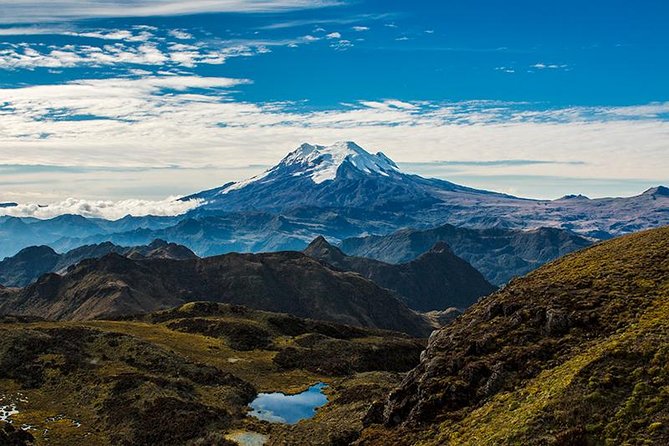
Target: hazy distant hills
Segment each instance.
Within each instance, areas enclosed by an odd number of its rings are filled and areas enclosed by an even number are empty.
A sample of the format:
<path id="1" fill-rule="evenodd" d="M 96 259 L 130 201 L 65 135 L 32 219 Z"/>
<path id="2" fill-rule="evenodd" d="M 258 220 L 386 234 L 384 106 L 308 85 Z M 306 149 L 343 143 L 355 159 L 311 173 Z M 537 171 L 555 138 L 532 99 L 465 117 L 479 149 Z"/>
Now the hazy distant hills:
<path id="1" fill-rule="evenodd" d="M 354 271 L 382 286 L 398 293 L 405 301 L 410 308 L 421 311 L 442 310 L 452 307 L 464 309 L 475 303 L 477 299 L 496 290 L 481 274 L 468 263 L 451 252 L 450 248 L 443 242 L 435 244 L 431 249 L 414 260 L 403 264 L 391 264 L 368 258 L 347 256 L 341 250 L 327 242 L 322 236 L 312 242 L 303 252 L 309 256 L 320 259 L 343 270 Z"/>
<path id="2" fill-rule="evenodd" d="M 34 246 L 25 248 L 14 256 L 0 261 L 0 284 L 9 287 L 23 287 L 33 282 L 44 274 L 53 272 L 58 273 L 65 273 L 67 269 L 85 259 L 99 258 L 111 253 L 116 253 L 131 258 L 143 258 L 192 259 L 197 257 L 192 251 L 185 247 L 172 243 L 168 243 L 162 240 L 155 240 L 148 245 L 128 247 L 118 246 L 108 242 L 95 245 L 85 245 L 62 254 L 57 253 L 51 248 L 47 246 Z"/>
<path id="3" fill-rule="evenodd" d="M 669 226 L 618 238 L 569 255 L 508 284 L 505 288 L 474 305 L 455 321 L 432 335 L 420 363 L 383 402 L 377 403 L 368 415 L 368 427 L 358 445 L 414 445 L 474 444 L 478 445 L 543 444 L 570 445 L 603 444 L 667 444 L 669 436 L 665 421 L 669 415 L 667 389 L 669 380 Z"/>
<path id="4" fill-rule="evenodd" d="M 411 261 L 427 251 L 437 242 L 445 242 L 455 254 L 469 262 L 493 284 L 502 285 L 515 276 L 521 276 L 545 263 L 571 252 L 587 247 L 593 242 L 572 232 L 551 228 L 542 228 L 528 231 L 499 229 L 501 228 L 483 229 L 459 228 L 448 224 L 436 228 L 425 230 L 415 230 L 407 229 L 383 236 L 373 236 L 345 239 L 340 246 L 343 251 L 351 255 L 372 258 L 390 263 L 402 263 Z"/>
<path id="5" fill-rule="evenodd" d="M 425 337 L 433 328 L 426 320 L 408 308 L 394 294 L 357 274 L 333 269 L 326 264 L 298 252 L 279 252 L 263 254 L 231 254 L 201 259 L 176 260 L 163 258 L 127 258 L 112 252 L 99 259 L 84 260 L 63 275 L 51 274 L 44 275 L 36 282 L 21 290 L 1 289 L 0 314 L 31 315 L 60 320 L 83 320 L 149 312 L 173 307 L 191 301 L 202 300 L 245 305 L 258 309 L 290 313 L 302 317 L 309 317 L 354 325 L 395 330 Z"/>

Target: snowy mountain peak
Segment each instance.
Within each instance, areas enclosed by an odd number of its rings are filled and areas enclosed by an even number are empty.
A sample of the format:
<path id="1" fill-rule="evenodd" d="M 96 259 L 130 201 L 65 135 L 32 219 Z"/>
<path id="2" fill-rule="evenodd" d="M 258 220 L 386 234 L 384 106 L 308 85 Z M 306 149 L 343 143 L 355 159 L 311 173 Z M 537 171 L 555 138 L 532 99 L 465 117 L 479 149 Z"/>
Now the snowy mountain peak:
<path id="1" fill-rule="evenodd" d="M 365 174 L 387 176 L 393 173 L 400 173 L 397 165 L 383 153 L 371 154 L 352 141 L 340 141 L 329 146 L 315 145 L 304 143 L 295 150 L 291 152 L 274 167 L 257 176 L 231 185 L 220 191 L 221 195 L 231 191 L 243 188 L 250 184 L 270 180 L 278 175 L 286 175 L 292 177 L 305 177 L 310 179 L 316 184 L 320 184 L 326 181 L 335 179 L 341 166 L 346 163 L 351 167 Z"/>
<path id="2" fill-rule="evenodd" d="M 329 146 L 303 144 L 297 149 L 286 156 L 277 167 L 300 165 L 304 170 L 293 175 L 305 175 L 311 178 L 316 184 L 335 179 L 339 168 L 344 162 L 349 162 L 351 166 L 364 173 L 371 174 L 375 173 L 385 176 L 392 172 L 397 172 L 398 168 L 394 162 L 380 152 L 375 155 L 368 152 L 352 141 L 341 141 Z"/>

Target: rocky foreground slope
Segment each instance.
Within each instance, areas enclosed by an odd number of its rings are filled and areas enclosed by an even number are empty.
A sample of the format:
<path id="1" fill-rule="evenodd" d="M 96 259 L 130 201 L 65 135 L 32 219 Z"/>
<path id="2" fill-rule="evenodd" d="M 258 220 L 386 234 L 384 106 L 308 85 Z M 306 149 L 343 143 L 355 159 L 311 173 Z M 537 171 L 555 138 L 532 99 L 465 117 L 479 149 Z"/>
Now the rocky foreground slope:
<path id="1" fill-rule="evenodd" d="M 397 330 L 419 336 L 427 336 L 433 328 L 424 318 L 411 310 L 393 293 L 354 273 L 340 271 L 298 252 L 280 252 L 264 254 L 229 254 L 215 257 L 180 260 L 144 258 L 132 259 L 113 253 L 98 259 L 84 260 L 62 276 L 55 274 L 44 275 L 35 283 L 23 289 L 0 289 L 0 314 L 30 315 L 59 320 L 82 320 L 113 317 L 156 311 L 177 306 L 190 301 L 203 300 L 245 305 L 258 309 L 290 313 L 302 317 L 309 317 L 354 325 Z"/>
<path id="2" fill-rule="evenodd" d="M 369 424 L 358 445 L 511 445 L 568 445 L 669 444 L 669 266 L 669 226 L 618 238 L 567 256 L 517 280 L 472 307 L 452 324 L 434 333 L 420 363 L 386 399 L 371 410 L 368 418 Z"/>

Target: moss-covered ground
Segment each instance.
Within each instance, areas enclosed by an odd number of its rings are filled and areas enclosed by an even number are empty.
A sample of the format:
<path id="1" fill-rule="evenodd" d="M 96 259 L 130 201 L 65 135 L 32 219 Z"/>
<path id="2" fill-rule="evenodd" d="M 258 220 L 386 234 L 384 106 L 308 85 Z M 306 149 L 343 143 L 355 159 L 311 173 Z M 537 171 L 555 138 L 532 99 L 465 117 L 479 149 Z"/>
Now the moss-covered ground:
<path id="1" fill-rule="evenodd" d="M 224 437 L 231 432 L 248 431 L 266 434 L 270 444 L 339 444 L 342 438 L 355 438 L 362 428 L 362 420 L 371 402 L 385 394 L 398 383 L 401 375 L 416 364 L 424 342 L 402 334 L 357 328 L 250 310 L 240 307 L 202 303 L 192 303 L 180 308 L 132 320 L 73 322 L 17 322 L 9 318 L 0 324 L 0 405 L 15 404 L 19 413 L 10 416 L 14 427 L 26 426 L 38 445 L 88 445 L 225 444 Z M 305 420 L 293 426 L 273 424 L 246 417 L 247 405 L 258 392 L 278 391 L 295 394 L 320 381 L 327 383 L 330 402 L 311 420 Z M 312 358 L 328 358 L 322 362 Z"/>

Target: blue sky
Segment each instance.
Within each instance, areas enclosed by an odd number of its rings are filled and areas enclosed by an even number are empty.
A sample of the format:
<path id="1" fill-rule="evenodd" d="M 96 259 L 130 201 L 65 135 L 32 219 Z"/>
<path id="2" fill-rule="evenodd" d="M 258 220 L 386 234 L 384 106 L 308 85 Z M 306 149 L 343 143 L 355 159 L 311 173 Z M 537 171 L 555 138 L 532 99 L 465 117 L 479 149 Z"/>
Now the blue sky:
<path id="1" fill-rule="evenodd" d="M 371 150 L 382 150 L 410 171 L 520 195 L 553 198 L 568 193 L 630 195 L 669 179 L 669 86 L 668 3 L 661 1 L 435 1 L 319 0 L 235 0 L 179 2 L 168 0 L 76 1 L 0 1 L 0 142 L 2 201 L 54 201 L 72 197 L 89 200 L 150 200 L 192 192 L 257 173 L 303 142 L 325 143 L 352 138 Z"/>

